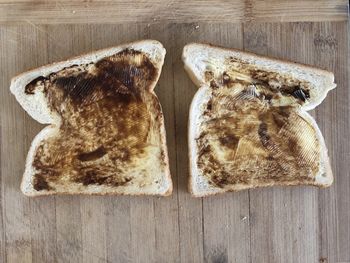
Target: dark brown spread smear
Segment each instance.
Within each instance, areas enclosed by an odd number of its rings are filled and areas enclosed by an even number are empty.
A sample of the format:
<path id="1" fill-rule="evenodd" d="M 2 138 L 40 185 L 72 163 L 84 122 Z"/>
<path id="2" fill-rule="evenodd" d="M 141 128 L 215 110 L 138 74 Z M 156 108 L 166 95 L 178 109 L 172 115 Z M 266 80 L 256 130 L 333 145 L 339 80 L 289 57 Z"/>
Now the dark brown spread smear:
<path id="1" fill-rule="evenodd" d="M 96 150 L 91 152 L 85 153 L 81 153 L 78 155 L 78 159 L 81 161 L 90 161 L 98 159 L 102 157 L 107 153 L 104 147 L 100 147 Z"/>
<path id="2" fill-rule="evenodd" d="M 294 103 L 302 105 L 310 98 L 310 83 L 296 79 L 286 74 L 282 74 L 256 68 L 256 67 L 237 58 L 232 57 L 227 63 L 229 71 L 224 71 L 220 76 L 215 78 L 214 73 L 208 69 L 205 73 L 205 79 L 210 85 L 214 89 L 221 85 L 229 87 L 238 83 L 245 85 L 249 84 L 259 91 L 260 99 L 266 100 L 270 102 L 272 100 L 279 101 L 282 97 L 287 98 Z"/>
<path id="3" fill-rule="evenodd" d="M 150 85 L 158 75 L 157 70 L 147 56 L 138 51 L 127 49 L 114 55 L 102 59 L 98 62 L 68 67 L 46 77 L 39 77 L 28 84 L 25 88 L 26 94 L 34 94 L 35 89 L 42 89 L 49 102 L 51 110 L 61 116 L 62 123 L 59 129 L 59 135 L 48 138 L 41 142 L 34 157 L 33 166 L 37 170 L 33 181 L 35 190 L 54 190 L 56 186 L 63 186 L 73 182 L 83 185 L 106 185 L 115 187 L 128 184 L 134 179 L 126 174 L 124 168 L 143 155 L 148 144 L 148 137 L 152 125 L 156 125 L 150 111 L 160 110 L 158 101 L 155 96 L 146 94 Z"/>
<path id="4" fill-rule="evenodd" d="M 237 184 L 291 183 L 296 181 L 313 182 L 318 171 L 320 158 L 320 145 L 314 127 L 298 114 L 298 110 L 310 97 L 310 84 L 276 73 L 259 70 L 247 63 L 243 63 L 237 59 L 231 58 L 227 71 L 223 72 L 218 76 L 208 70 L 205 74 L 206 80 L 210 85 L 212 95 L 210 99 L 203 107 L 203 119 L 201 125 L 201 132 L 196 140 L 198 151 L 197 165 L 212 186 L 223 188 Z"/>
<path id="5" fill-rule="evenodd" d="M 25 89 L 25 93 L 28 95 L 33 95 L 34 93 L 34 91 L 36 87 L 39 83 L 45 83 L 43 82 L 47 79 L 45 77 L 41 76 L 37 78 L 31 81 L 31 82 L 26 85 Z"/>
<path id="6" fill-rule="evenodd" d="M 45 178 L 41 175 L 40 174 L 36 174 L 35 178 L 34 176 L 33 186 L 36 191 L 45 190 L 51 190 L 51 188 L 48 184 L 48 183 Z"/>

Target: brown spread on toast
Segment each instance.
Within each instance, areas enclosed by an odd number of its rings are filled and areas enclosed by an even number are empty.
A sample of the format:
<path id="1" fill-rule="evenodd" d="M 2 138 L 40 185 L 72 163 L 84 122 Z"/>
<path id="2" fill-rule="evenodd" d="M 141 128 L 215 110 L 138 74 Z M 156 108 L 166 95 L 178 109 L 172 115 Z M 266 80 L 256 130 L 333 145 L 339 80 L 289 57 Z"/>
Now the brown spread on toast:
<path id="1" fill-rule="evenodd" d="M 320 152 L 320 146 L 314 127 L 298 113 L 298 109 L 310 98 L 309 83 L 300 81 L 289 76 L 262 70 L 235 58 L 229 58 L 227 70 L 217 77 L 210 69 L 205 74 L 206 81 L 210 84 L 211 95 L 209 100 L 203 107 L 203 117 L 200 127 L 200 133 L 197 139 L 198 153 L 197 165 L 212 185 L 223 188 L 228 185 L 237 184 L 248 184 L 290 182 L 297 180 L 308 181 L 313 181 L 319 168 Z"/>
<path id="2" fill-rule="evenodd" d="M 46 77 L 38 77 L 25 87 L 26 94 L 34 94 L 35 89 L 42 89 L 48 101 L 51 111 L 59 115 L 61 120 L 59 135 L 47 138 L 41 142 L 36 151 L 33 163 L 36 173 L 34 177 L 33 185 L 35 190 L 54 190 L 56 185 L 68 185 L 72 182 L 84 185 L 106 185 L 114 187 L 128 184 L 133 181 L 133 177 L 129 175 L 127 168 L 137 166 L 137 160 L 152 151 L 152 147 L 160 149 L 158 144 L 149 140 L 149 133 L 153 130 L 159 131 L 159 124 L 156 118 L 162 118 L 160 106 L 156 96 L 150 93 L 149 87 L 156 79 L 158 72 L 146 55 L 139 51 L 128 49 L 102 59 L 95 63 L 76 65 L 65 68 Z M 155 151 L 158 160 L 163 159 L 161 151 Z"/>

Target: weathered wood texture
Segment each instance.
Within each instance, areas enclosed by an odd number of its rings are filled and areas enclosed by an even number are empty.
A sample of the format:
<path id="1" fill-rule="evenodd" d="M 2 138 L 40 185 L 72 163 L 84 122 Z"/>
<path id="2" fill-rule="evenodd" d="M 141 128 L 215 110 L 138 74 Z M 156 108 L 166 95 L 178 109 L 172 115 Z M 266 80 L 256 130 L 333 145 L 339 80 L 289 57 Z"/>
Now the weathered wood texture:
<path id="1" fill-rule="evenodd" d="M 241 24 L 200 22 L 206 14 L 193 13 L 193 18 L 185 13 L 184 22 L 198 17 L 196 23 L 144 23 L 72 25 L 37 25 L 31 22 L 24 25 L 4 25 L 0 27 L 0 99 L 1 117 L 0 186 L 0 262 L 219 262 L 350 262 L 350 142 L 349 134 L 350 124 L 348 44 L 348 25 L 347 21 L 280 23 L 259 23 L 253 22 Z M 30 199 L 21 194 L 19 187 L 26 155 L 33 138 L 43 127 L 31 119 L 19 105 L 8 90 L 11 77 L 28 69 L 88 51 L 142 38 L 153 38 L 161 41 L 167 50 L 166 61 L 156 90 L 164 111 L 172 176 L 175 187 L 173 195 L 167 198 L 147 197 L 107 197 L 61 196 Z M 278 187 L 245 191 L 201 199 L 192 198 L 187 191 L 188 169 L 187 144 L 187 128 L 188 108 L 196 89 L 185 73 L 181 59 L 182 46 L 191 41 L 202 41 L 225 46 L 240 48 L 272 56 L 320 66 L 334 72 L 338 86 L 313 113 L 325 137 L 335 176 L 335 185 L 326 189 L 307 187 Z M 344 1 L 320 1 L 314 10 L 326 10 L 325 19 L 342 10 Z M 276 5 L 291 5 L 286 1 L 278 2 L 268 14 L 275 15 Z M 0 9 L 5 10 L 10 3 L 0 0 Z M 28 8 L 39 10 L 43 6 L 50 7 L 51 3 L 40 4 L 36 9 L 28 4 Z M 43 18 L 42 23 L 56 23 L 63 20 L 47 21 Z M 65 8 L 71 2 L 59 2 Z M 219 8 L 228 3 L 223 1 L 218 4 Z M 66 22 L 82 22 L 86 20 L 70 20 Z M 228 21 L 224 12 L 223 21 Z M 311 18 L 315 13 L 309 10 Z M 190 5 L 183 1 L 182 6 Z M 258 7 L 261 1 L 255 1 Z M 5 18 L 1 10 L 0 17 Z"/>
<path id="2" fill-rule="evenodd" d="M 347 20 L 348 10 L 348 0 L 296 0 L 292 1 L 286 0 L 235 0 L 231 1 L 219 0 L 216 1 L 200 0 L 189 1 L 185 0 L 167 0 L 161 1 L 157 0 L 143 1 L 138 0 L 92 1 L 81 0 L 73 1 L 69 0 L 51 1 L 13 0 L 15 1 L 0 0 L 0 23 L 31 23 L 40 24 L 79 23 L 119 23 L 132 22 L 155 23 L 167 21 L 186 23 L 193 22 L 215 21 L 219 22 L 282 21 L 288 22 L 297 21 L 343 21 Z"/>

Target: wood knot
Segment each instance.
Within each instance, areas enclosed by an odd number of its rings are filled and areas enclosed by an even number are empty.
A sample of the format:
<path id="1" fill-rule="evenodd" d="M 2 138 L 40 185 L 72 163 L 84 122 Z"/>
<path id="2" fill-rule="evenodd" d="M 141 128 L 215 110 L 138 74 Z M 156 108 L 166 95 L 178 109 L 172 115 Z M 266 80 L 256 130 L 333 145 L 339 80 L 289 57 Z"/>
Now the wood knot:
<path id="1" fill-rule="evenodd" d="M 337 48 L 338 46 L 338 42 L 336 38 L 334 36 L 330 35 L 324 35 L 317 34 L 314 38 L 314 44 L 316 48 L 323 50 L 332 50 Z"/>

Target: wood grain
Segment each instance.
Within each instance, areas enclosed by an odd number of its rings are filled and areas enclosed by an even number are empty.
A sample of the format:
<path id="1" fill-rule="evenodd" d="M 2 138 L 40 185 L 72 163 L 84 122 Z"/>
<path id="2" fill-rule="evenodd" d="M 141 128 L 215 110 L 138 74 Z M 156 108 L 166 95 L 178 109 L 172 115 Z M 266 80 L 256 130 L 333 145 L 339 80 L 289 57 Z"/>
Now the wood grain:
<path id="1" fill-rule="evenodd" d="M 341 31 L 345 33 L 348 29 L 346 25 L 341 23 L 323 23 L 313 25 L 314 39 L 314 50 L 313 63 L 334 71 L 338 86 L 337 90 L 328 95 L 325 102 L 316 112 L 316 119 L 325 136 L 333 166 L 333 172 L 337 175 L 334 187 L 319 193 L 318 200 L 323 206 L 319 207 L 319 228 L 322 242 L 320 244 L 320 253 L 322 258 L 329 258 L 329 261 L 345 262 L 349 261 L 350 253 L 348 249 L 350 242 L 350 178 L 349 156 L 350 148 L 350 141 L 342 139 L 342 133 L 346 139 L 349 133 L 350 127 L 349 121 L 350 117 L 349 94 L 349 62 L 348 58 L 349 46 L 349 40 L 347 34 L 342 35 Z M 334 243 L 337 247 L 329 246 L 330 242 Z M 341 83 L 348 83 L 346 86 Z M 344 39 L 344 41 L 339 41 L 339 39 Z M 343 174 L 348 176 L 338 176 Z"/>
<path id="2" fill-rule="evenodd" d="M 139 37 L 156 39 L 162 42 L 167 50 L 167 54 L 160 79 L 155 91 L 162 103 L 162 107 L 164 114 L 167 137 L 167 142 L 169 154 L 172 178 L 176 190 L 177 188 L 176 151 L 175 130 L 175 118 L 174 89 L 168 87 L 172 87 L 175 81 L 173 72 L 174 62 L 172 55 L 175 49 L 173 29 L 171 24 L 158 24 L 151 27 L 146 26 L 146 30 L 141 26 L 138 28 L 142 35 Z M 160 262 L 179 262 L 180 242 L 178 218 L 179 218 L 179 211 L 178 192 L 175 190 L 172 196 L 167 198 L 154 198 L 155 228 L 155 261 Z"/>
<path id="3" fill-rule="evenodd" d="M 174 96 L 175 110 L 175 124 L 176 154 L 177 184 L 178 182 L 179 225 L 180 247 L 180 262 L 201 262 L 204 256 L 203 245 L 203 215 L 202 217 L 203 208 L 201 199 L 193 199 L 187 191 L 188 174 L 187 135 L 188 109 L 191 99 L 197 89 L 189 88 L 194 86 L 186 75 L 181 59 L 181 54 L 182 50 L 179 46 L 183 47 L 186 42 L 192 41 L 200 36 L 198 28 L 193 24 L 186 24 L 181 26 L 173 25 L 173 29 L 175 45 L 172 55 L 172 59 L 174 64 L 174 80 L 173 87 L 175 92 Z"/>
<path id="4" fill-rule="evenodd" d="M 220 262 L 335 262 L 350 262 L 350 176 L 349 169 L 350 157 L 349 122 L 350 108 L 348 44 L 348 22 L 248 23 L 244 24 L 224 23 L 206 23 L 199 20 L 195 23 L 144 23 L 81 25 L 39 25 L 33 24 L 0 26 L 0 66 L 2 73 L 0 93 L 1 120 L 0 183 L 0 262 Z M 24 167 L 25 158 L 32 139 L 44 127 L 31 119 L 19 105 L 9 91 L 10 77 L 28 69 L 95 49 L 106 47 L 141 38 L 152 38 L 160 40 L 167 49 L 166 61 L 156 90 L 164 112 L 172 176 L 175 188 L 172 196 L 164 198 L 150 197 L 107 197 L 61 196 L 30 199 L 20 194 L 19 185 Z M 181 55 L 183 45 L 192 41 L 203 41 L 230 47 L 242 48 L 259 53 L 316 65 L 334 71 L 338 86 L 313 113 L 324 135 L 331 159 L 336 181 L 332 187 L 325 189 L 306 187 L 279 187 L 251 190 L 200 199 L 192 198 L 187 190 L 188 170 L 187 143 L 187 122 L 189 105 L 197 89 L 184 72 Z"/>
<path id="5" fill-rule="evenodd" d="M 318 241 L 309 233 L 317 233 L 318 221 L 317 192 L 317 188 L 303 187 L 295 187 L 285 188 L 277 187 L 268 189 L 250 190 L 250 211 L 252 218 L 251 232 L 252 234 L 252 247 L 258 247 L 252 253 L 252 262 L 318 262 Z M 311 29 L 311 23 L 301 23 L 297 24 L 255 24 L 246 26 L 244 32 L 245 37 L 244 46 L 245 49 L 266 55 L 278 57 L 304 63 L 312 64 L 313 33 Z M 273 253 L 263 253 L 266 251 L 273 251 Z M 285 227 L 287 222 L 288 228 Z"/>
<path id="6" fill-rule="evenodd" d="M 172 0 L 158 1 L 159 0 L 145 1 L 134 0 L 128 1 L 123 0 L 107 1 L 86 1 L 82 0 L 74 1 L 65 0 L 57 1 L 26 1 L 18 0 L 12 1 L 0 0 L 0 23 L 11 24 L 23 24 L 32 23 L 36 24 L 85 23 L 133 23 L 137 22 L 142 23 L 159 23 L 168 22 L 193 23 L 208 21 L 224 22 L 273 21 L 279 22 L 306 21 L 343 21 L 347 20 L 348 14 L 348 1 L 344 0 L 321 0 L 317 1 L 309 0 L 296 0 L 292 1 L 268 0 L 264 1 L 258 0 L 236 0 L 230 1 L 220 0 L 216 1 L 200 0 L 191 1 L 181 0 L 176 1 Z"/>

